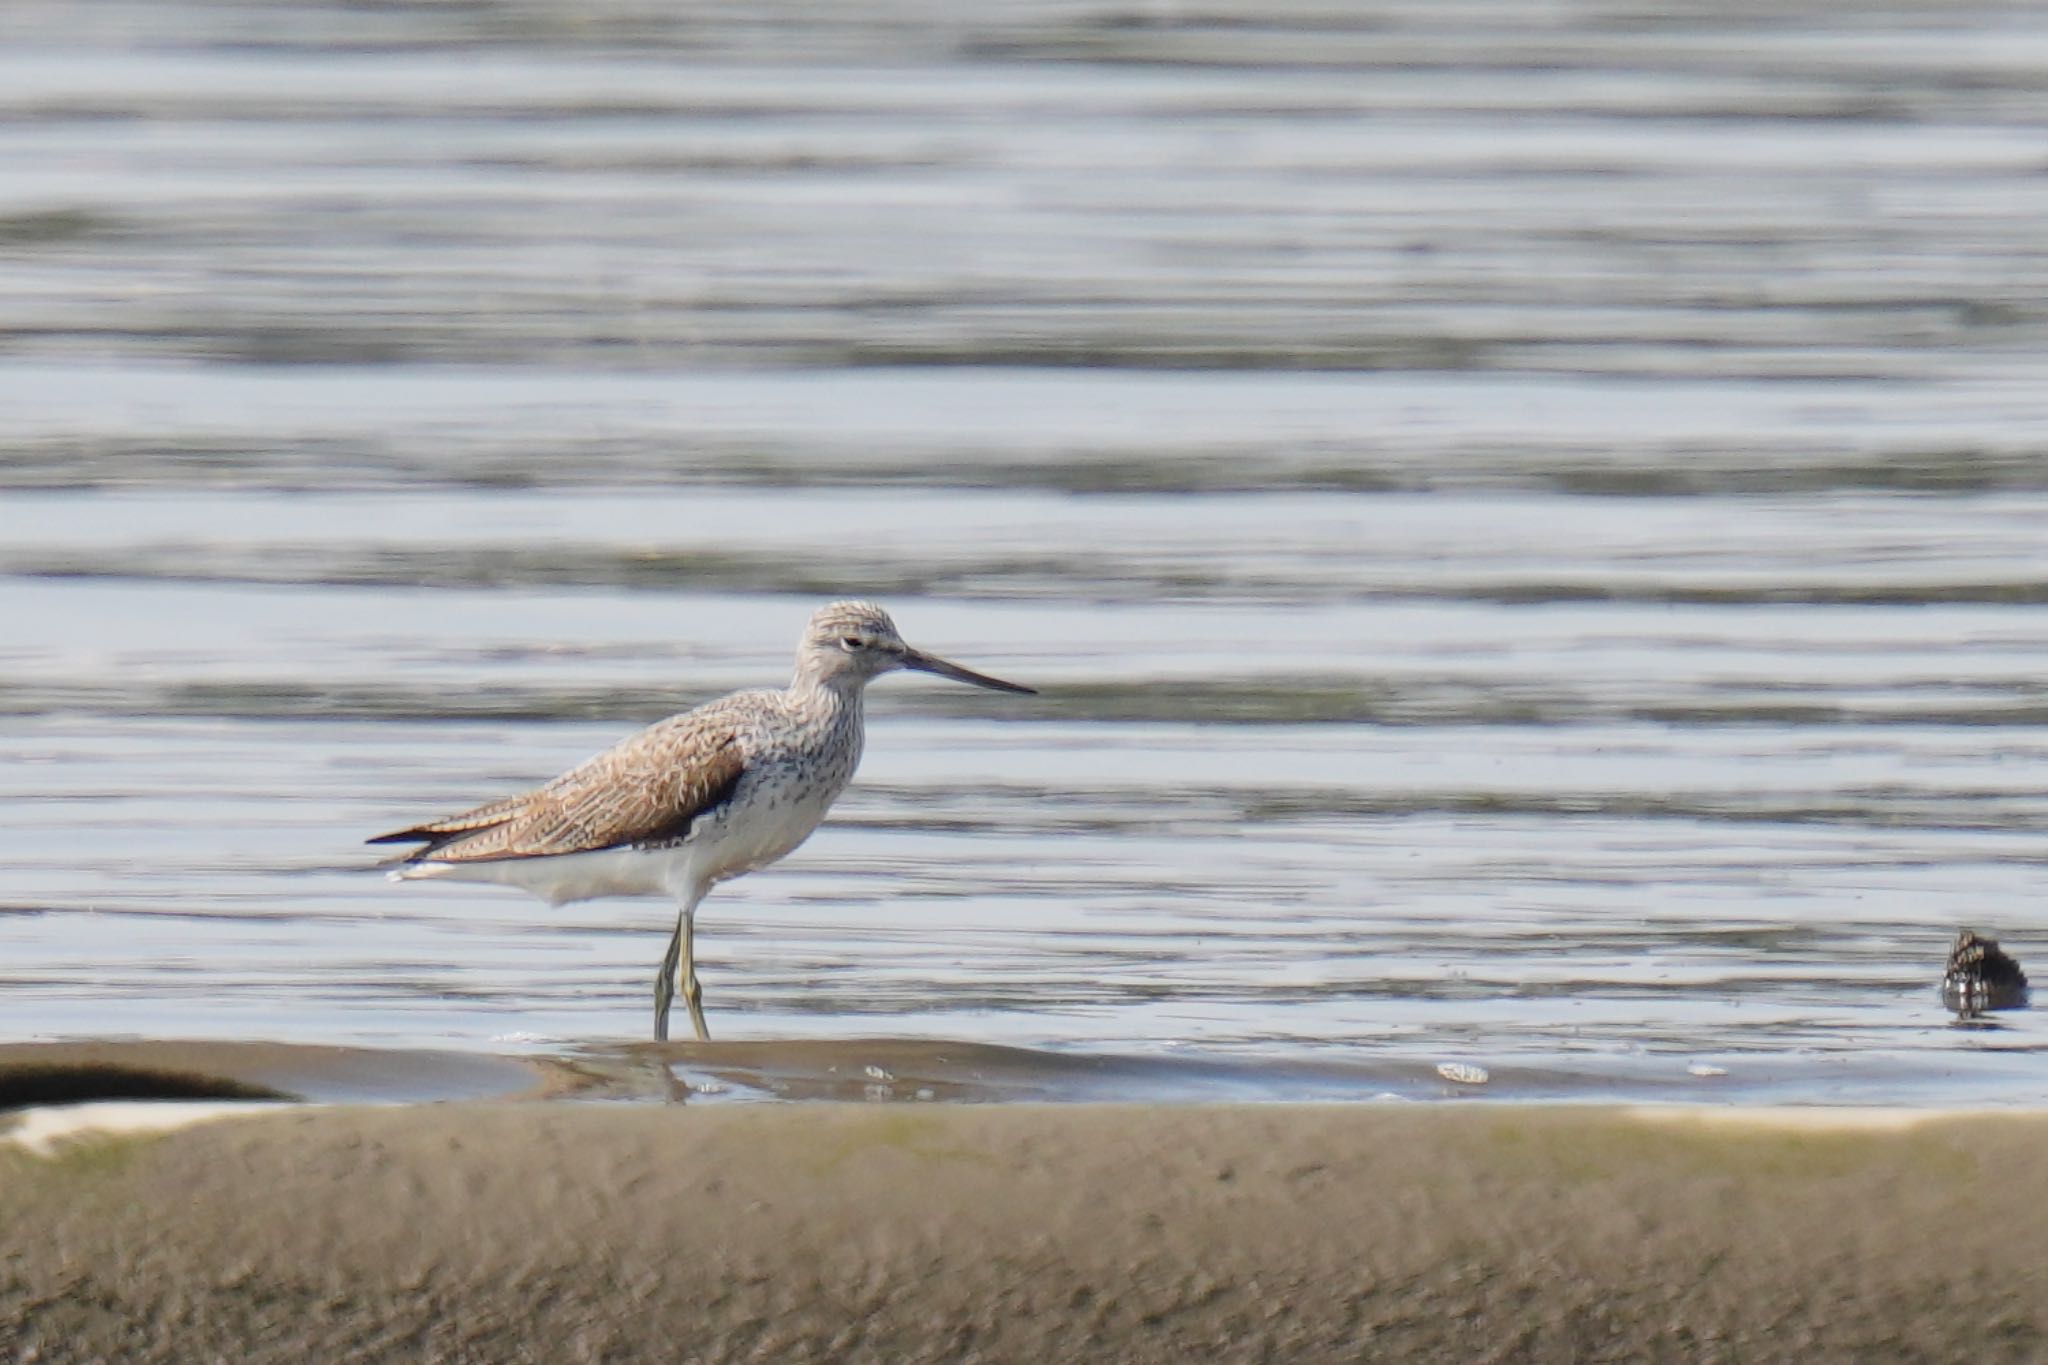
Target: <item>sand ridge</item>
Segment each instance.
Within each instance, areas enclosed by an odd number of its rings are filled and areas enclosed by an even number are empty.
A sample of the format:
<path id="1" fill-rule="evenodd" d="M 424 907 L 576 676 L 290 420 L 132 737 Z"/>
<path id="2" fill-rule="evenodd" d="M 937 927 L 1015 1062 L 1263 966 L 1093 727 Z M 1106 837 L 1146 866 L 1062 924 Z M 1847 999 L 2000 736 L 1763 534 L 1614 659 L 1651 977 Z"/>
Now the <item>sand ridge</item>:
<path id="1" fill-rule="evenodd" d="M 651 1105 L 463 1103 L 405 1107 L 295 1109 L 148 1138 L 81 1144 L 48 1161 L 0 1153 L 0 1349 L 44 1359 L 735 1360 L 1636 1359 L 1703 1360 L 2036 1359 L 2048 1348 L 2048 1225 L 2018 1211 L 2044 1208 L 2043 1114 L 1935 1119 L 1907 1128 L 1741 1128 L 1588 1106 Z"/>

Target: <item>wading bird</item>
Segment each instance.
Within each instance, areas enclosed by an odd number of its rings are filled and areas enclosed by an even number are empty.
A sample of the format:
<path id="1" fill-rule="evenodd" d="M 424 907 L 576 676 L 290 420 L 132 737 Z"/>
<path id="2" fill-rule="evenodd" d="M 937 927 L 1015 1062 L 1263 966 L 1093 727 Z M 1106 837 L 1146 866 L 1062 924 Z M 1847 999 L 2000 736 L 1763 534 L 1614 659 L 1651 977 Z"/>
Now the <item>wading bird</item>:
<path id="1" fill-rule="evenodd" d="M 373 838 L 370 843 L 416 842 L 423 846 L 394 860 L 394 879 L 441 878 L 502 883 L 524 888 L 554 906 L 609 895 L 665 895 L 677 902 L 678 919 L 654 986 L 654 1038 L 666 1040 L 670 1005 L 679 986 L 698 1040 L 709 1041 L 693 954 L 694 914 L 711 886 L 775 862 L 809 837 L 853 775 L 863 749 L 863 688 L 881 674 L 906 668 L 1006 692 L 1030 694 L 1035 690 L 963 668 L 907 645 L 887 613 L 873 603 L 842 600 L 813 614 L 798 649 L 794 679 L 787 689 L 741 691 L 654 724 L 532 791 Z"/>

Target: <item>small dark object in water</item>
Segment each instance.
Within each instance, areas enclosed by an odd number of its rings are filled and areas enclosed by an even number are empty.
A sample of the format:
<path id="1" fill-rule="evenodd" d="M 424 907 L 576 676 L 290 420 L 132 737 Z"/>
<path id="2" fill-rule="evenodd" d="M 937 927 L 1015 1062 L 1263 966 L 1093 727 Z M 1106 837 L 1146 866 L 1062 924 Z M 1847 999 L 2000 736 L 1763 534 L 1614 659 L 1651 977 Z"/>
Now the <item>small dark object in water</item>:
<path id="1" fill-rule="evenodd" d="M 2028 1003 L 2028 981 L 2018 962 L 2000 950 L 1996 941 L 1981 937 L 1969 930 L 1961 931 L 1950 954 L 1941 989 L 1943 1004 L 1961 1018 L 1972 1018 L 1990 1010 L 2021 1008 Z"/>

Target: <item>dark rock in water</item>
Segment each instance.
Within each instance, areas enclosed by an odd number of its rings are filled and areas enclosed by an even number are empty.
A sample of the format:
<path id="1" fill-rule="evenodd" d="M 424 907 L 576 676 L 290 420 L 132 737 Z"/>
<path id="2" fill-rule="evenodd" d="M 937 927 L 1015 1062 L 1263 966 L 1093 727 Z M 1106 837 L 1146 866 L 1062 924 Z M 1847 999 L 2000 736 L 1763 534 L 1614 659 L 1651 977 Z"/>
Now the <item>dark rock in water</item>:
<path id="1" fill-rule="evenodd" d="M 1943 1005 L 1963 1018 L 1975 1017 L 1987 1011 L 2020 1008 L 2028 1003 L 2028 981 L 2019 964 L 1999 948 L 1997 942 L 1967 930 L 1961 931 L 1951 952 L 1941 986 Z"/>

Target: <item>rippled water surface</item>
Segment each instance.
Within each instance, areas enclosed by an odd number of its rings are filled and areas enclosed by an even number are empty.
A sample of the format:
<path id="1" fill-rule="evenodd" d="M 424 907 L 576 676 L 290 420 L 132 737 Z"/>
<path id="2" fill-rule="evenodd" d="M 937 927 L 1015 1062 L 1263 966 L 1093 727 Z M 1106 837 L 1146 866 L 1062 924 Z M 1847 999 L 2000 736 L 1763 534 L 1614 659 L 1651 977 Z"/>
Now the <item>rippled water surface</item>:
<path id="1" fill-rule="evenodd" d="M 1236 1068 L 1263 1059 L 1319 1096 L 1356 1066 L 1427 1079 L 1440 1061 L 1543 1076 L 1542 1093 L 1934 1102 L 2048 1102 L 2048 1028 L 2027 1012 L 1957 1028 L 1934 992 L 1948 942 L 1965 925 L 2048 967 L 2048 20 L 2031 7 L 1317 5 L 881 4 L 363 6 L 178 1 L 6 7 L 0 23 L 0 1036 L 174 1035 L 484 1049 L 599 1047 L 640 1036 L 670 913 L 652 900 L 547 908 L 500 888 L 386 884 L 361 838 L 539 781 L 641 724 L 736 686 L 781 682 L 806 613 L 826 596 L 881 597 L 916 643 L 1043 690 L 1017 699 L 905 676 L 876 685 L 861 777 L 809 845 L 706 902 L 698 942 L 713 1030 L 740 1039 L 933 1038 Z"/>

